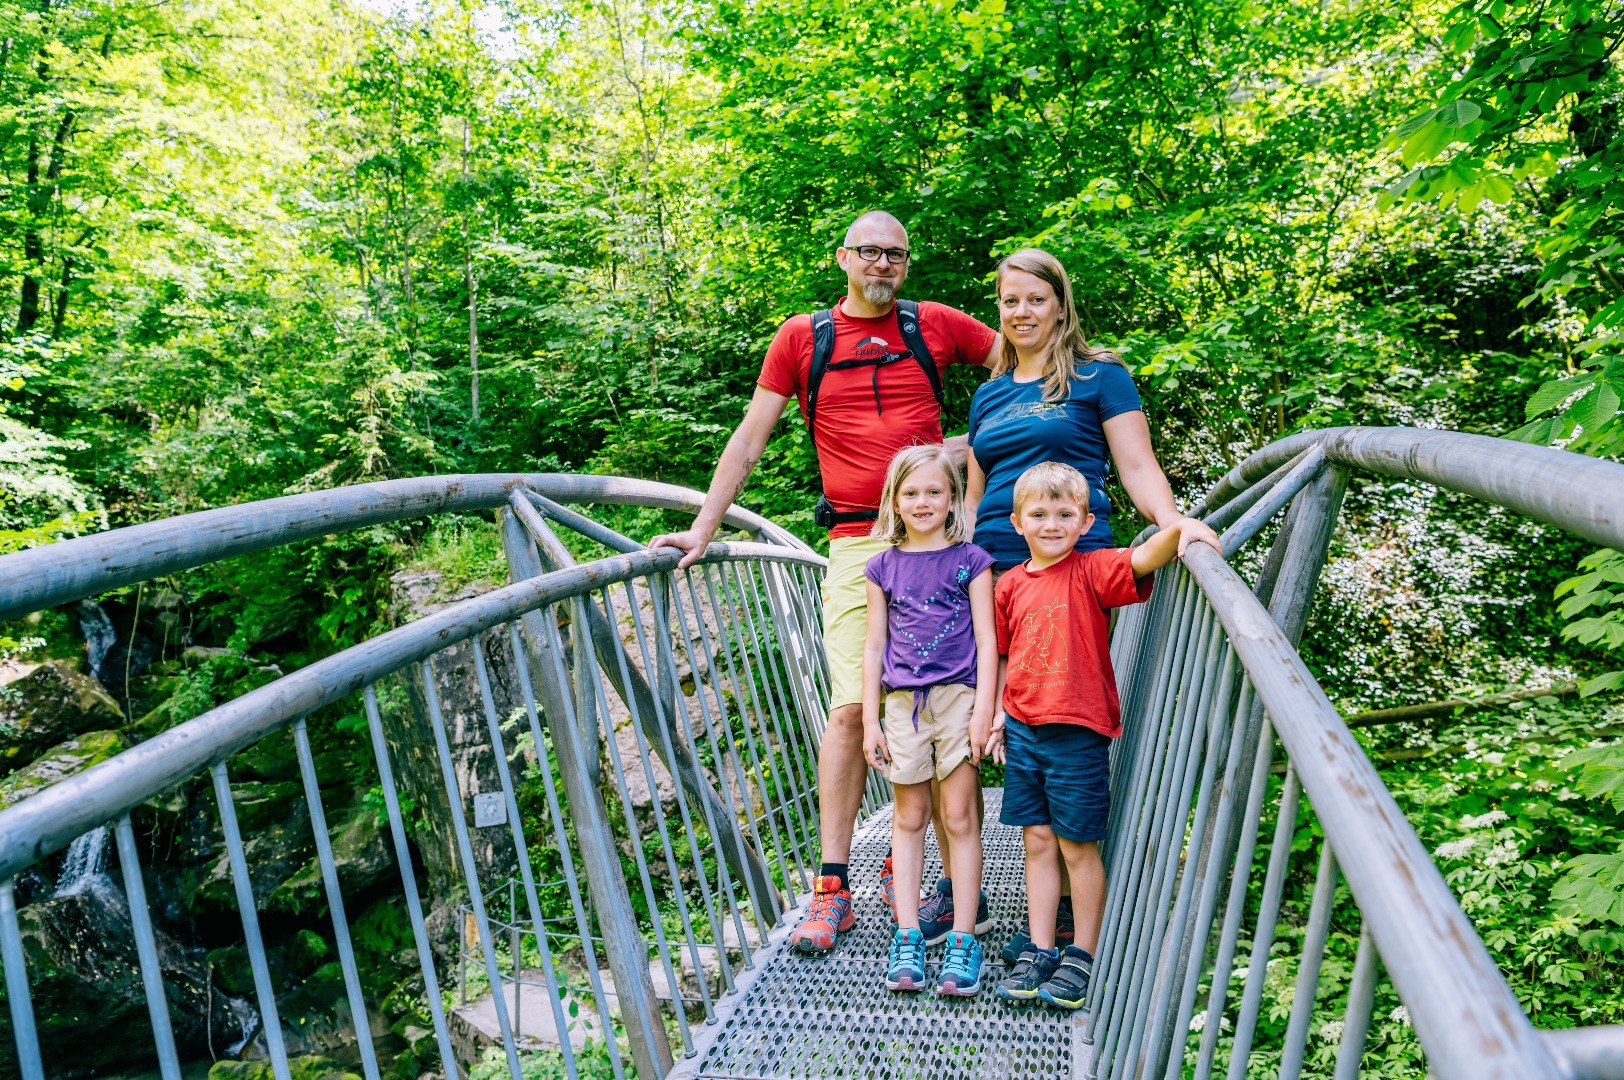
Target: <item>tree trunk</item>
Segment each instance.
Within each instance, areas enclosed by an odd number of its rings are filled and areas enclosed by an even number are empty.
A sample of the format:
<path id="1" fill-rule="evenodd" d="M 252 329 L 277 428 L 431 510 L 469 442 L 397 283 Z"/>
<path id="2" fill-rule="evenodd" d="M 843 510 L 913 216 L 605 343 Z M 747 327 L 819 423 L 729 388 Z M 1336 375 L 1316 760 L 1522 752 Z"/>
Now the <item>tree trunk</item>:
<path id="1" fill-rule="evenodd" d="M 464 247 L 464 268 L 465 284 L 468 295 L 468 348 L 470 368 L 470 386 L 471 418 L 475 421 L 480 420 L 479 389 L 479 354 L 477 315 L 477 283 L 474 272 L 472 258 L 471 211 L 465 208 L 463 215 Z M 466 185 L 470 171 L 470 123 L 466 113 L 463 118 L 462 149 L 463 178 Z"/>
<path id="2" fill-rule="evenodd" d="M 67 147 L 75 122 L 75 113 L 70 109 L 62 115 L 53 138 L 51 157 L 41 178 L 38 127 L 31 127 L 27 154 L 27 212 L 23 239 L 24 273 L 15 332 L 20 334 L 30 332 L 40 319 L 40 272 L 44 259 L 44 236 L 42 228 L 59 180 Z"/>

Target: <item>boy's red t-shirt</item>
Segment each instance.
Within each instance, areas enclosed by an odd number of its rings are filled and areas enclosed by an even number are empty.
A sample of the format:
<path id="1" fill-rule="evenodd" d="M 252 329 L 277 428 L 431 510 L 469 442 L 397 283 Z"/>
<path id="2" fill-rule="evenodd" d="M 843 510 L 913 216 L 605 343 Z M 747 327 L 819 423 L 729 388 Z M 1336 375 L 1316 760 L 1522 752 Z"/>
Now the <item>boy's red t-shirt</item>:
<path id="1" fill-rule="evenodd" d="M 878 508 L 886 470 L 894 454 L 905 446 L 943 442 L 940 410 L 928 378 L 917 362 L 907 359 L 876 369 L 870 366 L 826 371 L 820 387 L 815 443 L 824 493 L 838 512 Z M 919 302 L 919 327 L 939 371 L 954 363 L 982 364 L 997 333 L 962 311 L 937 303 Z M 813 347 L 812 318 L 806 313 L 783 323 L 767 352 L 757 384 L 775 394 L 797 398 L 804 418 Z M 835 336 L 830 364 L 853 359 L 870 359 L 906 349 L 895 306 L 884 316 L 868 320 L 845 313 L 844 298 L 832 308 Z M 834 526 L 830 537 L 868 536 L 873 523 L 861 520 Z"/>
<path id="2" fill-rule="evenodd" d="M 1154 577 L 1134 578 L 1131 549 L 1116 548 L 1072 553 L 1059 562 L 1033 572 L 1025 562 L 1002 576 L 995 589 L 995 622 L 999 654 L 1009 657 L 1003 707 L 1010 716 L 1028 725 L 1063 723 L 1085 726 L 1113 738 L 1121 734 L 1119 698 L 1109 654 L 1108 610 L 1145 601 L 1150 596 Z"/>

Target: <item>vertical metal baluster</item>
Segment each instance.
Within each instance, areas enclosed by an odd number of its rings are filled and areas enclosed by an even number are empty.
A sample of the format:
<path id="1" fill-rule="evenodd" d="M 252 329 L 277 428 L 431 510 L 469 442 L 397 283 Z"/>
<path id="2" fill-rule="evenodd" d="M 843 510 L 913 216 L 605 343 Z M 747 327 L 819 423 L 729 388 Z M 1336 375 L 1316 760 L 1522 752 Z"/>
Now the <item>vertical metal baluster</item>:
<path id="1" fill-rule="evenodd" d="M 153 928 L 146 896 L 139 857 L 129 816 L 125 814 L 116 820 L 114 828 L 119 859 L 154 1039 L 162 1077 L 166 1080 L 180 1080 L 181 1075 L 178 1054 L 173 1035 Z"/>
<path id="2" fill-rule="evenodd" d="M 1250 1053 L 1266 978 L 1266 969 L 1288 868 L 1301 788 L 1289 758 L 1253 937 L 1244 990 L 1237 1016 L 1227 1080 L 1245 1080 Z M 1206 1024 L 1215 1026 L 1220 1018 L 1209 1014 Z"/>
<path id="3" fill-rule="evenodd" d="M 700 989 L 701 1001 L 708 1021 L 715 1015 L 708 982 L 685 893 L 681 885 L 681 873 L 670 834 L 669 821 L 662 806 L 653 766 L 653 754 L 634 715 L 632 730 L 645 781 L 651 796 L 651 806 L 657 832 L 660 838 L 684 935 Z M 673 1003 L 679 1015 L 687 1058 L 694 1056 L 693 1041 L 689 1033 L 679 984 L 673 980 Z M 610 714 L 609 699 L 600 679 L 601 669 L 593 665 L 593 676 L 600 710 L 606 721 Z M 651 890 L 647 898 L 653 911 L 656 933 L 661 943 L 662 957 L 668 952 L 664 943 L 663 928 Z M 676 980 L 667 957 L 666 966 L 668 979 Z M 673 776 L 673 788 L 680 791 L 681 783 Z M 578 597 L 578 604 L 584 608 L 586 600 Z M 719 962 L 726 958 L 719 952 Z"/>
<path id="4" fill-rule="evenodd" d="M 716 822 L 710 840 L 716 847 L 716 859 L 721 895 L 726 896 L 734 927 L 739 934 L 739 946 L 744 954 L 744 967 L 750 967 L 750 946 L 744 927 L 744 917 L 736 888 L 728 871 L 728 861 L 721 853 L 724 829 L 731 830 L 734 841 L 742 847 L 742 837 L 739 833 L 739 812 L 732 802 L 732 792 L 725 772 L 728 760 L 716 743 L 716 733 L 706 726 L 705 735 L 711 747 L 711 760 L 716 763 L 716 779 L 720 788 L 726 822 Z M 654 658 L 674 687 L 679 684 L 676 654 L 671 649 L 671 623 L 666 615 L 666 602 L 654 585 L 654 578 L 650 578 L 650 598 L 653 602 L 654 616 L 663 631 L 654 642 Z M 689 716 L 689 707 L 679 691 L 672 695 L 684 736 L 692 747 L 699 748 Z M 745 879 L 745 890 L 750 896 L 750 902 L 760 911 L 752 883 Z M 718 955 L 724 955 L 723 940 L 717 940 Z M 729 965 L 724 961 L 723 968 Z"/>
<path id="5" fill-rule="evenodd" d="M 1209 758 L 1207 711 L 1217 672 L 1222 628 L 1210 606 L 1201 604 L 1200 646 L 1190 668 L 1201 673 L 1194 685 L 1186 683 L 1180 696 L 1179 747 L 1167 793 L 1178 793 L 1170 800 L 1160 800 L 1161 817 L 1149 841 L 1156 860 L 1146 885 L 1155 890 L 1149 910 L 1151 924 L 1147 931 L 1135 925 L 1136 947 L 1130 946 L 1134 960 L 1125 1001 L 1129 1038 L 1117 1048 L 1125 1063 L 1121 1068 L 1112 1067 L 1115 1075 L 1132 1076 L 1142 1050 L 1148 1011 L 1140 1007 L 1154 984 L 1151 967 L 1168 925 L 1170 904 L 1180 868 L 1180 855 L 1198 775 Z"/>
<path id="6" fill-rule="evenodd" d="M 1137 828 L 1110 838 L 1125 849 L 1121 862 L 1108 867 L 1108 879 L 1122 882 L 1114 920 L 1108 900 L 1107 916 L 1113 932 L 1108 951 L 1103 924 L 1100 951 L 1108 956 L 1104 988 L 1091 1016 L 1090 1029 L 1100 1031 L 1099 1019 L 1105 1016 L 1104 1039 L 1095 1038 L 1093 1063 L 1116 1060 L 1116 1048 L 1126 1034 L 1123 1012 L 1134 983 L 1138 944 L 1143 931 L 1142 915 L 1150 904 L 1148 896 L 1159 855 L 1154 846 L 1176 773 L 1183 762 L 1176 749 L 1183 740 L 1189 693 L 1180 692 L 1186 668 L 1195 666 L 1208 639 L 1204 631 L 1210 615 L 1191 579 L 1186 577 L 1183 599 L 1185 603 L 1175 640 L 1178 644 L 1165 667 L 1148 716 L 1156 716 L 1139 789 L 1130 805 L 1138 806 Z M 1154 752 L 1165 746 L 1165 753 Z"/>
<path id="7" fill-rule="evenodd" d="M 1136 745 L 1128 759 L 1119 755 L 1112 768 L 1113 795 L 1105 858 L 1109 888 L 1096 959 L 1096 981 L 1102 991 L 1090 995 L 1087 1041 L 1093 1045 L 1088 1068 L 1091 1075 L 1103 1060 L 1102 1019 L 1112 1014 L 1123 983 L 1120 972 L 1130 927 L 1123 925 L 1139 911 L 1138 880 L 1148 855 L 1140 836 L 1147 831 L 1154 809 L 1154 793 L 1159 771 L 1170 755 L 1155 752 L 1172 734 L 1172 711 L 1163 705 L 1176 673 L 1180 671 L 1191 646 L 1190 628 L 1197 612 L 1194 581 L 1180 569 L 1169 584 L 1172 592 L 1168 644 L 1161 649 L 1150 700 L 1134 726 L 1123 733 Z"/>
<path id="8" fill-rule="evenodd" d="M 723 790 L 727 792 L 726 763 L 731 756 L 741 807 L 740 813 L 758 854 L 764 847 L 750 805 L 750 792 L 738 747 L 725 726 L 726 718 L 725 708 L 713 722 L 709 702 L 699 679 L 698 667 L 694 662 L 691 638 L 686 638 L 687 630 L 680 590 L 676 585 L 675 577 L 671 574 L 668 578 L 670 586 L 668 594 L 672 611 L 687 643 L 684 647 L 695 683 L 695 697 L 699 704 L 702 721 L 713 743 L 721 748 L 724 756 L 717 759 Z M 771 884 L 770 873 L 759 883 L 746 879 L 762 941 L 767 939 L 770 926 L 777 923 L 780 910 L 779 897 Z M 666 655 L 675 677 L 675 651 L 668 651 Z M 668 625 L 668 615 L 660 614 L 662 626 Z M 719 729 L 723 737 L 718 741 L 716 734 Z"/>
<path id="9" fill-rule="evenodd" d="M 809 714 L 809 720 L 815 723 L 822 723 L 828 715 L 831 696 L 827 658 L 823 643 L 821 588 L 813 579 L 813 571 L 803 567 L 798 575 L 802 581 L 808 609 L 805 625 L 815 634 L 809 658 L 818 700 Z M 821 727 L 816 734 L 821 739 Z"/>
<path id="10" fill-rule="evenodd" d="M 0 960 L 3 964 L 9 1009 L 22 1080 L 46 1080 L 38 1040 L 38 1035 L 27 976 L 14 892 L 14 879 L 0 880 Z"/>
<path id="11" fill-rule="evenodd" d="M 568 1024 L 558 986 L 543 922 L 540 903 L 507 756 L 507 750 L 491 687 L 487 660 L 478 634 L 469 639 L 497 772 L 503 795 L 521 881 L 535 934 L 566 1072 L 569 1077 L 576 1078 L 577 1070 L 573 1048 L 567 1035 Z M 522 957 L 522 940 L 515 928 L 511 944 L 515 986 L 513 1022 L 516 1039 L 523 1034 L 520 1020 Z M 516 896 L 510 880 L 509 924 L 517 927 Z M 514 653 L 515 665 L 524 664 L 523 653 Z"/>
<path id="12" fill-rule="evenodd" d="M 1175 1080 L 1182 1074 L 1187 1036 L 1180 1042 L 1180 1032 L 1188 1033 L 1216 909 L 1217 895 L 1228 868 L 1220 862 L 1227 855 L 1220 844 L 1228 832 L 1237 798 L 1236 786 L 1246 734 L 1246 728 L 1254 697 L 1250 682 L 1243 677 L 1233 717 L 1222 793 L 1208 838 L 1198 879 L 1201 892 L 1191 929 L 1190 940 L 1185 943 L 1184 966 L 1177 1010 L 1171 1032 L 1172 1041 L 1166 1068 L 1166 1080 Z M 1251 847 L 1249 842 L 1244 845 L 1249 860 Z M 1234 866 L 1234 873 L 1241 873 L 1241 867 Z"/>
<path id="13" fill-rule="evenodd" d="M 816 752 L 828 714 L 829 692 L 823 680 L 826 662 L 821 636 L 821 612 L 814 606 L 802 611 L 800 617 L 811 642 L 806 660 L 813 675 L 813 694 L 803 709 L 787 718 L 779 733 L 784 753 L 793 768 L 797 793 L 795 801 L 797 819 L 801 824 L 805 843 L 808 876 L 801 881 L 802 889 L 810 889 L 812 873 L 817 869 L 820 841 L 815 801 L 816 791 L 815 761 L 805 760 L 806 751 Z M 742 629 L 736 622 L 734 630 L 743 657 L 747 655 Z M 719 567 L 718 576 L 725 592 L 729 589 L 727 575 Z M 797 566 L 797 575 L 803 582 L 812 571 Z M 801 591 L 804 603 L 810 604 L 812 600 L 804 595 L 811 586 L 806 584 Z M 796 739 L 797 728 L 802 738 Z"/>
<path id="14" fill-rule="evenodd" d="M 1229 748 L 1230 708 L 1237 659 L 1219 627 L 1214 656 L 1209 658 L 1209 672 L 1218 652 L 1223 658 L 1211 707 L 1202 707 L 1208 718 L 1208 731 L 1205 741 L 1205 761 L 1197 790 L 1197 805 L 1189 824 L 1172 913 L 1161 941 L 1161 954 L 1156 966 L 1145 1034 L 1146 1072 L 1152 1072 L 1161 1067 L 1161 1054 L 1183 1058 L 1183 1043 L 1174 1055 L 1170 1042 L 1177 1033 L 1167 1026 L 1175 989 L 1182 994 L 1184 967 L 1180 962 L 1200 874 L 1207 855 L 1207 828 L 1214 810 L 1213 799 L 1220 764 L 1230 773 Z M 1227 791 L 1220 791 L 1217 810 L 1221 813 L 1226 806 Z M 1172 839 L 1175 849 L 1181 838 Z M 1210 679 L 1206 691 L 1214 688 Z"/>
<path id="15" fill-rule="evenodd" d="M 627 831 L 655 938 L 656 950 L 665 972 L 684 1046 L 691 1046 L 693 1041 L 682 1002 L 681 985 L 671 958 L 671 949 L 663 928 L 663 919 L 643 849 L 641 831 L 635 818 L 624 766 L 610 718 L 607 697 L 602 690 L 594 653 L 585 648 L 577 648 L 575 658 L 575 716 L 577 725 L 594 725 L 603 717 L 604 744 L 607 749 Z M 673 869 L 673 889 L 680 897 L 681 885 L 662 816 L 657 814 L 657 828 Z M 579 596 L 572 601 L 572 623 L 583 628 L 587 625 L 586 607 Z M 709 994 L 696 947 L 693 954 L 707 1014 L 710 1010 Z M 653 780 L 652 769 L 646 772 L 652 804 L 658 809 L 659 791 Z M 634 731 L 641 756 L 647 761 L 640 735 Z M 687 932 L 686 906 L 678 900 Z M 585 634 L 577 634 L 576 641 L 581 642 Z"/>
<path id="16" fill-rule="evenodd" d="M 1300 1073 L 1316 1001 L 1320 970 L 1326 945 L 1339 872 L 1330 842 L 1328 838 L 1322 840 L 1321 857 L 1302 952 L 1300 956 L 1298 978 L 1280 1064 L 1279 1080 L 1295 1080 Z"/>
<path id="17" fill-rule="evenodd" d="M 443 1064 L 450 1080 L 457 1080 L 457 1070 L 448 1032 L 431 946 L 428 938 L 408 842 L 373 684 L 364 689 L 364 703 L 396 855 L 420 964 L 425 981 L 425 995 Z"/>
<path id="18" fill-rule="evenodd" d="M 1334 1080 L 1354 1080 L 1358 1077 L 1371 1017 L 1377 978 L 1378 958 L 1368 922 L 1362 924 L 1344 1017 L 1342 1034 L 1335 1065 Z"/>
<path id="19" fill-rule="evenodd" d="M 785 853 L 781 846 L 778 852 L 780 870 L 786 887 L 793 896 L 800 891 L 795 883 L 805 881 L 800 843 L 789 816 L 793 808 L 784 791 L 783 780 L 784 768 L 792 768 L 793 758 L 775 712 L 771 717 L 773 729 L 769 734 L 766 723 L 762 720 L 763 736 L 768 748 L 767 767 L 771 774 L 781 813 L 785 815 L 784 828 L 789 840 L 790 861 L 795 865 L 795 878 L 784 861 Z M 720 612 L 727 611 L 736 641 L 738 632 L 738 620 L 730 601 L 725 607 L 718 598 L 708 564 L 701 567 L 701 575 L 712 610 L 718 613 L 719 636 L 726 661 L 728 678 L 741 711 L 745 709 L 746 701 L 738 677 L 733 645 L 722 628 Z M 772 734 L 777 736 L 779 757 L 786 763 L 782 768 L 772 761 Z M 752 684 L 752 698 L 758 718 L 764 717 Z M 795 788 L 793 772 L 790 776 L 791 791 Z"/>
<path id="20" fill-rule="evenodd" d="M 225 763 L 220 761 L 210 768 L 231 867 L 234 885 L 260 1011 L 263 1031 L 276 1080 L 292 1080 L 271 981 L 242 841 L 234 808 L 233 799 Z"/>
<path id="21" fill-rule="evenodd" d="M 564 878 L 570 897 L 578 934 L 581 941 L 590 985 L 601 1024 L 601 1031 L 608 1048 L 615 1080 L 624 1080 L 624 1070 L 599 970 L 586 913 L 586 907 L 575 869 L 575 857 L 569 843 L 556 787 L 552 777 L 551 759 L 542 730 L 529 668 L 530 656 L 523 646 L 517 624 L 509 624 L 509 634 L 533 740 L 536 749 L 538 770 L 543 780 L 545 796 L 557 846 L 560 853 Z M 542 927 L 537 934 L 546 933 Z"/>
<path id="22" fill-rule="evenodd" d="M 1246 905 L 1247 889 L 1272 763 L 1274 740 L 1272 726 L 1265 714 L 1262 722 L 1242 826 L 1237 843 L 1223 923 L 1220 931 L 1202 1038 L 1193 1080 L 1209 1080 L 1222 1018 L 1224 1014 L 1233 962 Z M 1249 680 L 1246 685 L 1246 700 L 1255 700 Z M 1199 957 L 1192 955 L 1192 978 Z"/>
<path id="23" fill-rule="evenodd" d="M 502 1041 L 512 1080 L 523 1080 L 514 1034 L 511 1026 L 495 952 L 494 942 L 464 811 L 465 801 L 456 777 L 444 720 L 439 701 L 431 659 L 424 659 L 419 665 L 425 699 L 435 740 L 456 841 L 480 940 L 481 949 Z"/>
<path id="24" fill-rule="evenodd" d="M 366 1080 L 378 1080 L 379 1074 L 364 1000 L 327 826 L 305 720 L 301 718 L 293 723 L 292 730 L 323 881 L 360 1056 Z"/>
<path id="25" fill-rule="evenodd" d="M 723 986 L 732 990 L 732 970 L 723 952 L 723 908 L 728 902 L 725 897 L 711 894 L 710 875 L 697 874 L 701 895 L 705 903 L 705 913 L 711 924 L 711 938 L 718 949 L 719 965 L 723 974 Z M 661 696 L 656 693 L 651 699 L 654 703 L 654 720 L 659 729 L 659 741 L 663 742 L 668 763 L 677 759 L 671 744 L 676 739 Z M 677 811 L 682 817 L 682 823 L 696 867 L 702 858 L 702 849 L 693 825 L 693 816 L 679 782 L 677 789 Z M 643 671 L 651 671 L 653 666 L 648 658 L 648 646 L 643 640 L 643 625 L 637 615 L 637 593 L 633 593 L 631 582 L 625 583 L 625 602 L 632 613 L 632 632 L 637 638 L 637 650 L 643 660 Z M 705 817 L 705 829 L 716 837 L 715 823 L 711 822 L 711 802 L 700 798 L 700 811 Z M 696 753 L 693 757 L 693 767 L 705 784 L 705 771 Z M 620 665 L 623 678 L 628 665 L 626 650 L 620 650 Z M 638 709 L 636 701 L 627 703 L 633 711 Z M 604 599 L 609 595 L 609 590 L 604 590 Z M 723 861 L 718 850 L 715 857 Z M 615 612 L 612 603 L 608 611 Z"/>
<path id="26" fill-rule="evenodd" d="M 809 652 L 812 641 L 791 583 L 791 567 L 770 560 L 759 564 L 765 580 L 765 588 L 770 616 L 784 644 L 791 702 L 796 708 L 806 709 L 814 696 L 811 672 L 813 665 Z"/>

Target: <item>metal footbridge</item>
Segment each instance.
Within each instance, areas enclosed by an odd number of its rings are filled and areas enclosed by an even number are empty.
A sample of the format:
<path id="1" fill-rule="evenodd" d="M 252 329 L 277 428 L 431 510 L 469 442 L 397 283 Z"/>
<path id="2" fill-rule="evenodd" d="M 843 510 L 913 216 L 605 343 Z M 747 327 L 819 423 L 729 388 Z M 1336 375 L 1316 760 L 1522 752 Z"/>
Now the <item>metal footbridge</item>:
<path id="1" fill-rule="evenodd" d="M 212 793 L 212 828 L 226 851 L 260 1026 L 249 1047 L 282 1080 L 294 1075 L 265 933 L 269 915 L 251 863 L 254 837 L 239 815 L 240 763 L 259 747 L 292 742 L 308 821 L 351 1018 L 372 1016 L 384 990 L 363 978 L 327 818 L 314 739 L 340 713 L 365 717 L 353 736 L 384 815 L 441 1072 L 466 1077 L 473 1065 L 451 1022 L 470 985 L 489 987 L 497 1073 L 615 1077 L 1007 1076 L 1112 1078 L 1335 1075 L 1396 1066 L 1365 1055 L 1377 1002 L 1398 1002 L 1426 1057 L 1412 1071 L 1461 1080 L 1624 1077 L 1624 1032 L 1614 1028 L 1539 1032 L 1524 1013 L 1415 833 L 1296 650 L 1350 471 L 1436 484 L 1624 550 L 1624 466 L 1459 432 L 1351 428 L 1301 434 L 1263 449 L 1221 480 L 1194 510 L 1222 532 L 1229 561 L 1202 545 L 1160 575 L 1151 602 L 1123 612 L 1112 637 L 1126 732 L 1113 751 L 1113 811 L 1106 854 L 1110 893 L 1091 1000 L 1078 1014 L 883 991 L 888 929 L 877 885 L 890 822 L 888 786 L 871 773 L 851 862 L 859 926 L 821 961 L 790 955 L 785 943 L 817 871 L 816 753 L 828 701 L 818 613 L 823 559 L 773 523 L 734 507 L 725 524 L 748 538 L 717 544 L 688 571 L 573 508 L 586 503 L 697 510 L 700 495 L 667 485 L 594 475 L 516 474 L 424 478 L 350 487 L 221 509 L 85 537 L 0 558 L 0 620 L 313 537 L 434 514 L 496 511 L 511 581 L 279 678 L 0 811 L 0 953 L 15 1068 L 25 1080 L 80 1075 L 75 1050 L 95 1030 L 35 1012 L 16 881 L 85 835 L 110 825 L 130 935 L 146 994 L 156 1075 L 177 1080 L 196 1051 L 176 1031 L 142 855 L 140 807 L 181 787 Z M 995 925 L 987 939 L 990 981 L 1002 975 L 996 951 L 1024 919 L 1021 839 L 996 823 L 999 791 L 987 790 L 985 874 Z M 1296 983 L 1283 1033 L 1260 1017 L 1272 961 L 1293 957 Z M 439 819 L 401 793 L 408 755 L 440 785 Z M 1331 926 L 1359 935 L 1351 971 L 1325 963 Z M 369 1022 L 354 1023 L 359 1073 L 384 1076 Z M 1301 924 L 1283 926 L 1282 904 L 1307 873 L 1311 898 Z M 1271 539 L 1248 581 L 1230 565 L 1260 535 Z M 448 706 L 453 686 L 473 705 Z"/>

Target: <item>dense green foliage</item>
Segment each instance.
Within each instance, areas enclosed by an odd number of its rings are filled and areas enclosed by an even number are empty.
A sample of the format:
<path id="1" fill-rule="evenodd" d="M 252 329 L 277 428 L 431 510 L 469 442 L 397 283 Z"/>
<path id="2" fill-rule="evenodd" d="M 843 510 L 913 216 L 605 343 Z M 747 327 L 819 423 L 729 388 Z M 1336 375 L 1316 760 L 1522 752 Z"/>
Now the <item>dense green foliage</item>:
<path id="1" fill-rule="evenodd" d="M 1615 459 L 1624 451 L 1624 287 L 1617 278 L 1624 142 L 1617 61 L 1624 9 L 1596 0 L 1344 0 L 1318 5 L 1007 0 L 516 0 L 401 3 L 229 0 L 131 6 L 107 0 L 0 0 L 0 553 L 214 505 L 418 473 L 528 469 L 627 473 L 703 487 L 780 319 L 831 302 L 843 287 L 831 253 L 854 213 L 882 206 L 908 222 L 917 256 L 907 291 L 993 320 L 988 277 L 999 254 L 1030 242 L 1054 250 L 1072 269 L 1088 336 L 1123 352 L 1143 388 L 1159 455 L 1184 500 L 1265 442 L 1311 425 L 1417 423 L 1527 439 Z M 1582 676 L 1589 694 L 1624 686 L 1624 558 L 1408 484 L 1356 484 L 1305 651 L 1336 699 L 1354 708 L 1495 685 Z M 1441 778 L 1430 757 L 1395 779 L 1429 843 L 1476 843 L 1517 857 L 1445 864 L 1530 1009 L 1557 1024 L 1619 1019 L 1595 996 L 1617 975 L 1624 875 L 1604 833 L 1615 824 L 1619 751 L 1584 749 L 1577 782 L 1536 742 L 1500 746 L 1488 733 Z M 115 598 L 125 628 L 163 591 L 185 630 L 171 639 L 233 650 L 186 675 L 175 717 L 235 693 L 265 662 L 293 666 L 361 639 L 385 620 L 389 572 L 414 559 L 471 581 L 496 553 L 481 524 L 374 528 L 282 550 Z M 812 449 L 798 421 L 781 425 L 743 500 L 811 538 Z M 0 652 L 78 649 L 65 616 L 0 629 Z M 948 428 L 962 430 L 975 373 L 951 376 Z M 627 511 L 617 525 L 638 536 L 659 530 L 660 515 Z M 1564 750 L 1583 743 L 1588 713 L 1566 719 Z M 1408 1046 L 1402 1020 L 1386 1012 L 1382 1038 Z"/>

